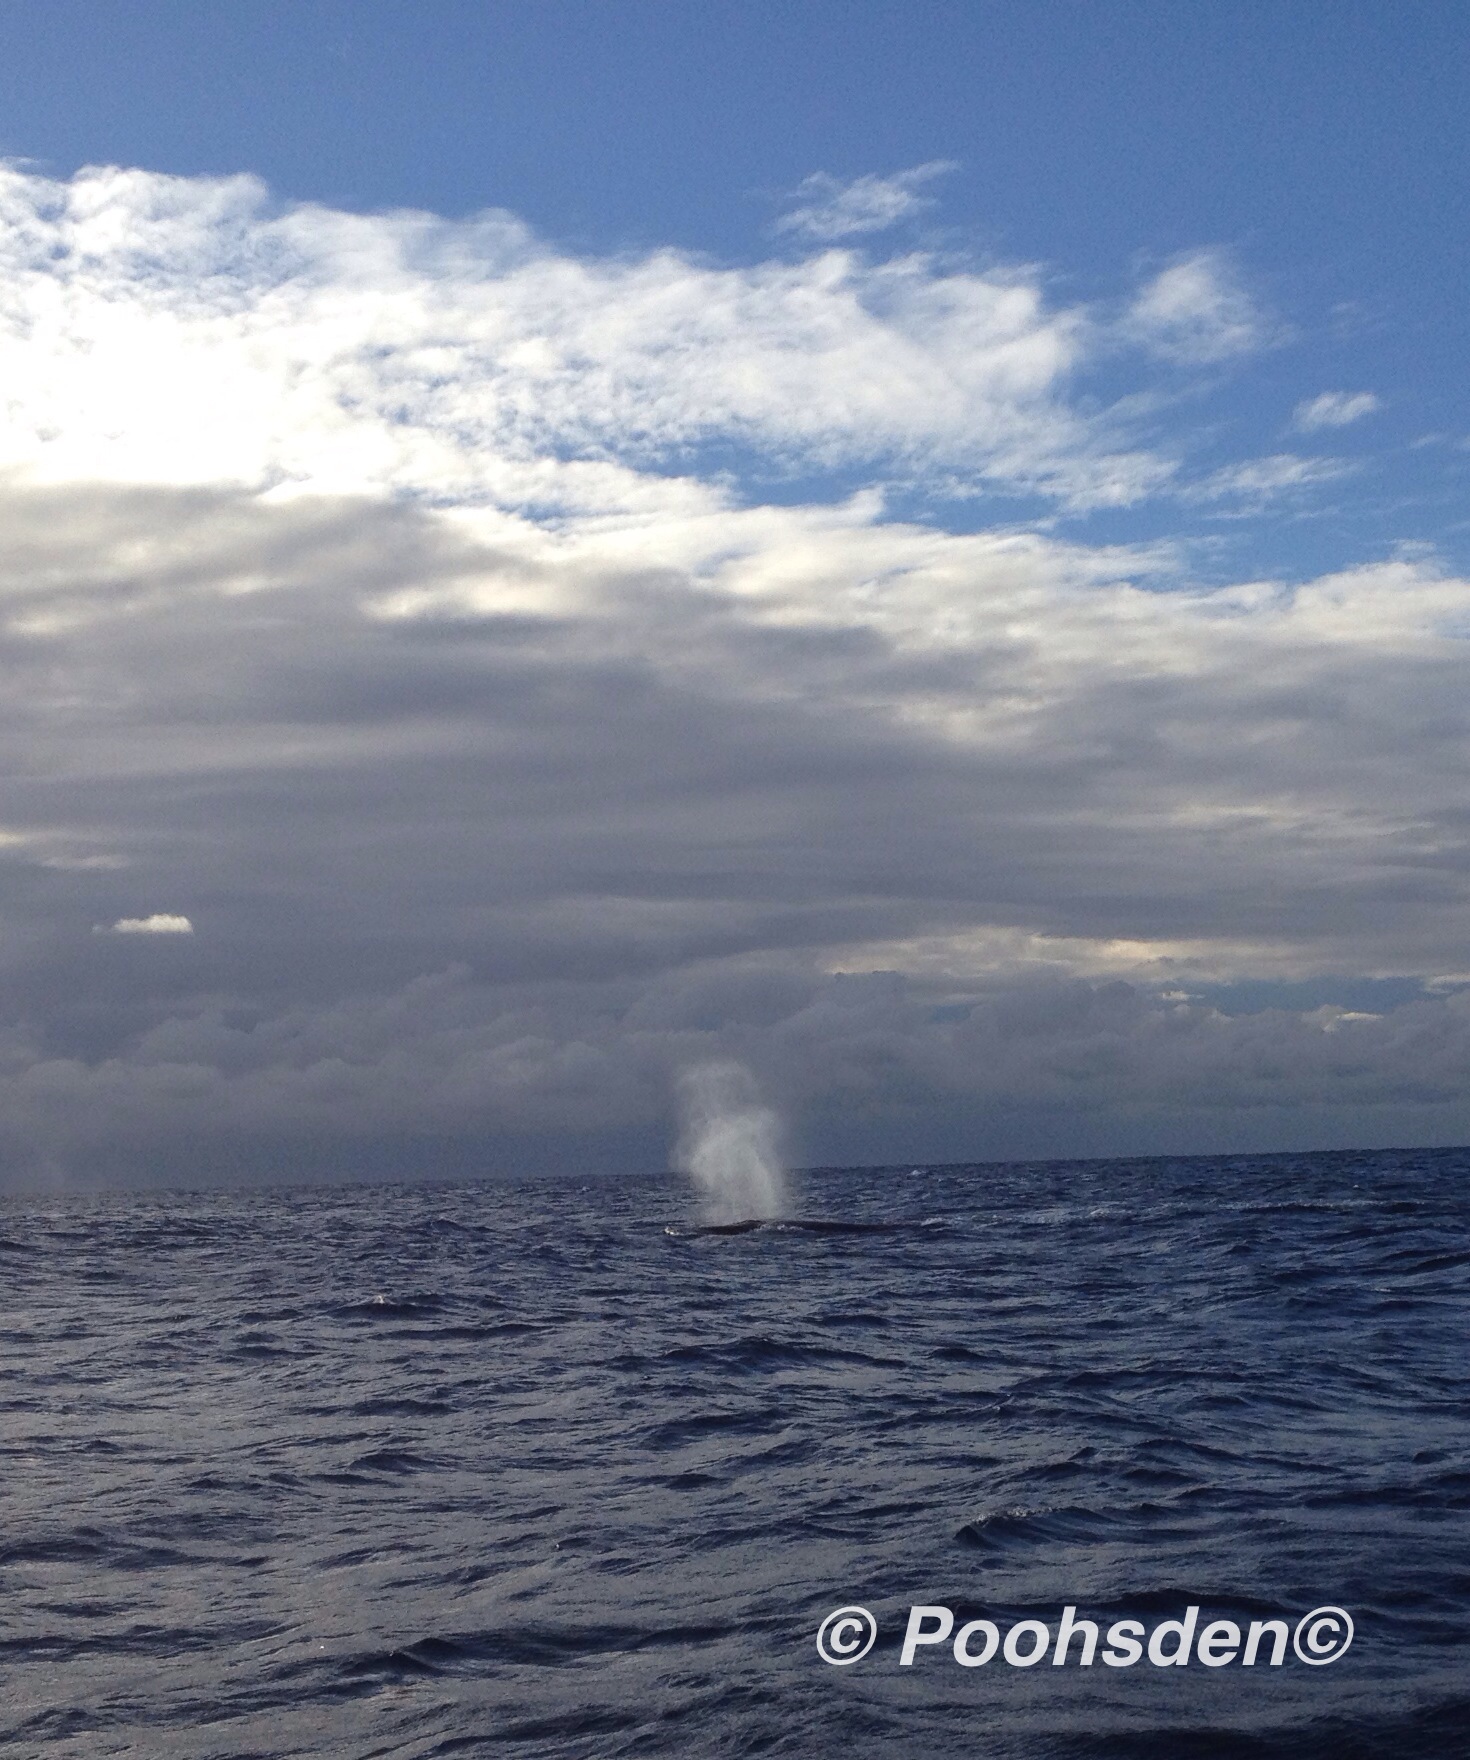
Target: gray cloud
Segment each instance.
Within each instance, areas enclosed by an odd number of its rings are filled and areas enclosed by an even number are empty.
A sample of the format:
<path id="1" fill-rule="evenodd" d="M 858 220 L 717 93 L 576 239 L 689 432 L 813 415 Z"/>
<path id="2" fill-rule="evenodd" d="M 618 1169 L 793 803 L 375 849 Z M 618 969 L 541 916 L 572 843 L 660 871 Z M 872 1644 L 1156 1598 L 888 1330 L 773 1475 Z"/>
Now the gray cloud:
<path id="1" fill-rule="evenodd" d="M 4 735 L 24 754 L 0 859 L 8 928 L 2 962 L 17 1021 L 4 1064 L 11 1166 L 107 1166 L 109 1155 L 172 1168 L 206 1142 L 233 1168 L 248 1145 L 402 1140 L 618 1140 L 654 1157 L 674 1075 L 689 1059 L 734 1054 L 760 1072 L 818 1156 L 862 1120 L 894 1153 L 1009 1152 L 1035 1137 L 1071 1151 L 1117 1140 L 1119 1118 L 1190 1119 L 1195 1142 L 1236 1142 L 1292 1105 L 1441 1120 L 1457 1107 L 1467 1019 L 1458 990 L 1367 1019 L 1298 1008 L 1235 1018 L 1164 992 L 1244 976 L 1462 971 L 1470 871 L 1462 782 L 1466 719 L 1457 619 L 1468 589 L 1404 562 L 1286 592 L 1159 593 L 1088 578 L 1064 546 L 908 535 L 912 553 L 883 604 L 819 589 L 753 599 L 743 564 L 725 576 L 568 561 L 543 613 L 487 608 L 551 565 L 473 543 L 433 511 L 357 498 L 265 504 L 244 492 L 73 487 L 7 492 Z M 196 934 L 98 936 L 90 930 L 165 896 Z M 831 537 L 885 555 L 891 566 L 901 531 L 847 525 Z M 927 569 L 973 601 L 933 629 Z M 408 617 L 381 611 L 411 584 L 430 608 Z"/>
<path id="2" fill-rule="evenodd" d="M 834 504 L 763 505 L 668 461 L 704 420 L 775 457 L 877 459 L 895 482 L 968 465 L 1068 497 L 1123 500 L 1169 479 L 1168 460 L 1110 448 L 1110 429 L 1071 407 L 1065 380 L 1102 320 L 1049 309 L 1034 280 L 838 262 L 717 272 L 672 256 L 613 266 L 555 256 L 510 221 L 274 214 L 257 187 L 97 173 L 40 202 L 34 179 L 7 184 L 10 306 L 7 474 L 0 482 L 0 732 L 12 757 L 0 831 L 0 1109 L 5 1177 L 178 1177 L 382 1166 L 661 1161 L 678 1070 L 730 1056 L 757 1072 L 808 1159 L 1077 1152 L 1463 1135 L 1470 826 L 1464 798 L 1470 587 L 1417 553 L 1301 583 L 1192 584 L 1172 548 L 1073 545 L 1038 530 L 953 531 L 888 518 L 881 484 Z M 1160 276 L 1123 328 L 1180 359 L 1221 361 L 1262 329 L 1214 260 L 1191 259 Z M 1320 460 L 1247 461 L 1219 494 L 1274 493 Z M 1343 980 L 1397 980 L 1392 1007 L 1328 1005 Z M 1220 999 L 1249 985 L 1291 1001 L 1232 1013 Z"/>

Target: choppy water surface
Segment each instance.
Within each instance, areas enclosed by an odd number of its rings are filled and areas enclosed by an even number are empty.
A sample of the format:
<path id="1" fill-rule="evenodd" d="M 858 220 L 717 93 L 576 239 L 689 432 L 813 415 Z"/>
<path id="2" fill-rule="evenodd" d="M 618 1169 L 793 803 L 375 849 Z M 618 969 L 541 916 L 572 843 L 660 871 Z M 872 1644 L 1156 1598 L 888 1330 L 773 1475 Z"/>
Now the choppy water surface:
<path id="1" fill-rule="evenodd" d="M 811 1173 L 797 1183 L 801 1216 L 867 1226 L 694 1233 L 694 1202 L 673 1180 L 8 1200 L 0 1214 L 0 1752 L 47 1757 L 826 1755 L 1422 1757 L 1470 1755 L 1469 1151 Z M 1191 1603 L 1241 1621 L 1336 1602 L 1357 1619 L 1354 1649 L 1330 1668 L 960 1668 L 938 1647 L 900 1670 L 897 1642 L 914 1601 L 946 1603 L 966 1618 L 1164 1617 Z M 851 1669 L 824 1666 L 813 1640 L 824 1614 L 851 1601 L 878 1615 L 879 1645 Z"/>

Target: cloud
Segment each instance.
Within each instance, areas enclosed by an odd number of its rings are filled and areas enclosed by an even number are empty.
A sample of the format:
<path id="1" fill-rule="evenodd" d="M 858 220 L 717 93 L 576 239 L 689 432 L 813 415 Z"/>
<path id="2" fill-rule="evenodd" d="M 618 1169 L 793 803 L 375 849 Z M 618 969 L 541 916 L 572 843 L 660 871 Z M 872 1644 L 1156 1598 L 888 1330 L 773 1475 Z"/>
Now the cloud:
<path id="1" fill-rule="evenodd" d="M 280 1167 L 283 1144 L 336 1144 L 343 1171 L 370 1165 L 375 1143 L 387 1143 L 401 1175 L 406 1144 L 420 1170 L 459 1165 L 482 1171 L 520 1167 L 539 1140 L 556 1160 L 609 1165 L 608 1143 L 623 1146 L 617 1165 L 657 1166 L 670 1147 L 667 1118 L 680 1071 L 700 1060 L 739 1057 L 784 1117 L 800 1123 L 793 1154 L 936 1159 L 1200 1146 L 1222 1150 L 1388 1141 L 1400 1130 L 1451 1141 L 1463 1136 L 1470 1071 L 1470 1009 L 1463 995 L 1412 1002 L 1381 1015 L 1330 1008 L 1231 1015 L 1118 982 L 1017 984 L 947 1011 L 898 973 L 855 977 L 791 974 L 760 1019 L 678 1020 L 679 994 L 667 983 L 659 1000 L 677 1016 L 665 1025 L 637 1018 L 615 991 L 585 986 L 533 998 L 477 982 L 464 968 L 448 968 L 395 990 L 236 1021 L 217 1006 L 181 1012 L 108 1058 L 10 1054 L 0 1075 L 5 1137 L 46 1143 L 54 1157 L 82 1172 L 121 1165 L 167 1180 L 222 1166 L 248 1172 Z M 704 1008 L 719 1004 L 719 971 L 703 974 Z M 311 1167 L 296 1147 L 288 1162 L 294 1178 Z"/>
<path id="2" fill-rule="evenodd" d="M 1236 516 L 1261 511 L 1274 502 L 1349 475 L 1355 468 L 1349 461 L 1324 457 L 1305 457 L 1294 454 L 1279 454 L 1242 461 L 1221 469 L 1193 483 L 1181 486 L 1180 493 L 1186 499 L 1204 502 L 1230 503 Z"/>
<path id="3" fill-rule="evenodd" d="M 123 918 L 116 921 L 105 932 L 115 934 L 190 935 L 194 933 L 192 922 L 186 916 L 164 913 L 156 913 L 144 918 Z"/>
<path id="4" fill-rule="evenodd" d="M 1180 1117 L 1193 1142 L 1239 1141 L 1295 1103 L 1441 1120 L 1452 1078 L 1413 1077 L 1413 1022 L 1442 1023 L 1452 1071 L 1458 1013 L 1312 1025 L 1310 1012 L 1240 1027 L 1157 994 L 1246 976 L 1449 970 L 1470 883 L 1462 826 L 1463 639 L 1470 585 L 1409 559 L 1300 584 L 1157 591 L 1139 553 L 1101 553 L 1032 534 L 950 534 L 878 520 L 875 507 L 726 509 L 682 528 L 514 528 L 490 542 L 437 509 L 379 500 L 76 485 L 9 489 L 0 521 L 7 592 L 5 733 L 36 765 L 4 864 L 7 991 L 24 1029 L 5 1052 L 12 1136 L 77 1166 L 131 1142 L 146 1166 L 166 1164 L 171 1141 L 358 1143 L 426 1132 L 567 1144 L 575 1133 L 633 1134 L 655 1156 L 675 1068 L 706 1054 L 746 1061 L 820 1152 L 870 1121 L 873 1143 L 935 1145 L 1006 1152 L 1046 1132 L 1075 1151 L 1120 1140 L 1119 1116 Z M 101 920 L 114 871 L 41 868 L 39 854 L 61 835 L 126 862 L 130 887 L 211 899 L 211 932 L 183 967 L 126 960 L 127 934 L 78 938 L 67 925 Z"/>
<path id="5" fill-rule="evenodd" d="M 1297 404 L 1293 414 L 1293 424 L 1299 431 L 1307 432 L 1348 426 L 1377 411 L 1381 406 L 1379 397 L 1370 392 L 1325 392 Z"/>
<path id="6" fill-rule="evenodd" d="M 42 481 L 228 482 L 280 493 L 391 493 L 572 515 L 695 505 L 710 495 L 686 480 L 702 446 L 738 447 L 768 473 L 865 469 L 907 480 L 934 473 L 1082 503 L 1138 493 L 1171 467 L 1136 453 L 1102 418 L 1072 408 L 1066 391 L 1088 332 L 1085 313 L 1051 306 L 1033 275 L 945 269 L 920 256 L 870 264 L 841 251 L 721 270 L 664 249 L 638 259 L 581 259 L 558 253 L 505 213 L 453 224 L 424 214 L 356 216 L 309 208 L 275 209 L 255 179 L 192 180 L 100 169 L 59 185 L 13 170 L 0 174 L 0 270 L 7 292 L 0 328 L 0 464 Z"/>
<path id="7" fill-rule="evenodd" d="M 1470 866 L 1463 799 L 1469 586 L 1419 552 L 1307 579 L 1200 585 L 1181 571 L 1178 545 L 1068 542 L 1058 529 L 897 517 L 897 492 L 953 479 L 1078 507 L 1179 490 L 1173 458 L 1137 445 L 1074 390 L 1094 352 L 1118 359 L 1105 313 L 1057 306 L 1033 275 L 824 251 L 807 260 L 718 270 L 668 251 L 614 262 L 553 251 L 504 214 L 462 223 L 274 207 L 257 184 L 95 171 L 61 186 L 13 173 L 4 186 L 0 536 L 0 735 L 28 756 L 0 840 L 0 958 L 10 1007 L 0 1077 L 8 1165 L 181 1167 L 207 1142 L 221 1164 L 309 1167 L 404 1142 L 514 1145 L 514 1156 L 662 1156 L 674 1071 L 732 1057 L 757 1073 L 812 1156 L 1128 1147 L 1154 1129 L 1200 1147 L 1282 1132 L 1292 1106 L 1330 1130 L 1453 1129 L 1465 1018 L 1457 993 L 1391 1008 L 1225 1014 L 1188 999 L 1201 986 L 1264 978 L 1435 977 L 1460 969 Z M 1195 492 L 1212 509 L 1309 487 L 1334 464 L 1286 455 L 1227 466 Z M 182 901 L 210 930 L 173 950 L 135 938 L 189 918 L 116 918 L 136 898 Z M 771 472 L 861 467 L 859 486 L 766 498 Z M 1177 286 L 1151 307 L 1154 341 L 1210 333 Z"/>
<path id="8" fill-rule="evenodd" d="M 1147 283 L 1136 295 L 1125 317 L 1123 332 L 1164 358 L 1185 365 L 1210 365 L 1257 350 L 1270 339 L 1270 327 L 1222 253 L 1204 250 L 1178 259 Z"/>
<path id="9" fill-rule="evenodd" d="M 953 161 L 933 161 L 887 177 L 869 174 L 845 183 L 821 171 L 811 175 L 793 192 L 802 202 L 775 222 L 776 231 L 794 233 L 826 243 L 882 231 L 933 205 L 932 199 L 919 193 L 926 183 L 959 169 Z"/>

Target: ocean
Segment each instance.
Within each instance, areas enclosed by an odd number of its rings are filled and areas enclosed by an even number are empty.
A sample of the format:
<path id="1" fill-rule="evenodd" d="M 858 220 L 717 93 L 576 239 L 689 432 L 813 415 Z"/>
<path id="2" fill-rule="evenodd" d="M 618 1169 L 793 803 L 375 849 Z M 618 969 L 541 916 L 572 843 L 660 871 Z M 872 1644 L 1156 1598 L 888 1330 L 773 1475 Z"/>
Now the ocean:
<path id="1" fill-rule="evenodd" d="M 0 1753 L 42 1760 L 774 1755 L 1339 1760 L 1470 1756 L 1470 1150 L 808 1171 L 792 1178 L 791 1223 L 705 1233 L 693 1191 L 676 1177 L 11 1197 L 0 1212 Z M 1053 1657 L 1065 1608 L 1107 1640 L 1118 1621 L 1216 1630 L 1216 1656 L 1175 1663 Z M 1351 1617 L 1351 1647 L 1324 1662 L 1302 1617 L 1324 1607 Z M 1263 1626 L 1251 1667 L 1228 1640 Z"/>

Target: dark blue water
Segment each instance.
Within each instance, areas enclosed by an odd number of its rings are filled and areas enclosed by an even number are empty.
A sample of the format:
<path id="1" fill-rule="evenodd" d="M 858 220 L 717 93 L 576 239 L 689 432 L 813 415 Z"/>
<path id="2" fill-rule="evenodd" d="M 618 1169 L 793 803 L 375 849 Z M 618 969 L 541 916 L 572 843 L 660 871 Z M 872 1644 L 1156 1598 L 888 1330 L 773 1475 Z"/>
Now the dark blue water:
<path id="1" fill-rule="evenodd" d="M 812 1173 L 797 1183 L 800 1214 L 884 1228 L 691 1234 L 694 1202 L 674 1180 L 10 1199 L 0 1210 L 0 1752 L 41 1757 L 800 1755 L 1389 1757 L 1470 1756 L 1470 1231 L 1470 1151 Z M 1056 1622 L 1067 1603 L 1095 1621 L 1296 1617 L 1327 1602 L 1353 1614 L 1354 1646 L 1332 1666 L 957 1666 L 945 1645 L 897 1660 L 913 1602 L 949 1605 L 959 1620 Z M 813 1640 L 828 1611 L 855 1601 L 877 1615 L 879 1643 L 852 1668 L 824 1665 Z"/>

